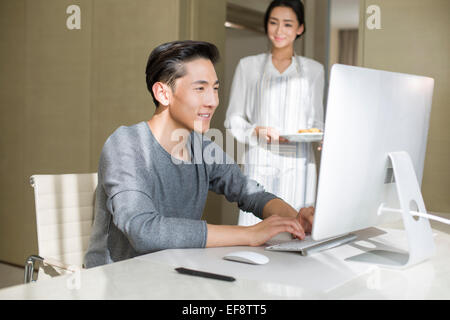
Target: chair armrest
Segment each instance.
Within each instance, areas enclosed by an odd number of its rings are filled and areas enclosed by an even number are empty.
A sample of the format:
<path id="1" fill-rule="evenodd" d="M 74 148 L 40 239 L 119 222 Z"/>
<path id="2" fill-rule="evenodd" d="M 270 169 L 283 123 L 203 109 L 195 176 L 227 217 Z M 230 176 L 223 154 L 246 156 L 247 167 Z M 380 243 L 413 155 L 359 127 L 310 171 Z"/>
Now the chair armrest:
<path id="1" fill-rule="evenodd" d="M 72 272 L 74 271 L 73 267 L 69 265 L 54 259 L 44 257 L 42 263 L 45 265 L 47 265 L 61 269 Z"/>
<path id="2" fill-rule="evenodd" d="M 55 276 L 59 275 L 55 268 L 67 271 L 68 272 L 76 272 L 74 267 L 59 261 L 55 259 L 43 257 L 36 255 L 32 255 L 27 258 L 25 266 L 24 279 L 24 283 L 36 282 L 36 279 L 33 279 L 33 275 L 35 268 L 35 263 L 38 263 L 38 267 L 37 270 L 39 270 L 39 265 L 43 269 L 45 273 L 50 275 Z"/>

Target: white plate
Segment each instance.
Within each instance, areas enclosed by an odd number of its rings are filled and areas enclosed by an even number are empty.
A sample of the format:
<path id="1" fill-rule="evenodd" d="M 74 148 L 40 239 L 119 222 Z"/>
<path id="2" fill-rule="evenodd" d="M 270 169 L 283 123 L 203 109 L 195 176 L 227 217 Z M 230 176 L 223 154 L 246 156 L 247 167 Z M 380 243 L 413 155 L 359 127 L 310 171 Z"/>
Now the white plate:
<path id="1" fill-rule="evenodd" d="M 321 141 L 323 138 L 323 132 L 319 132 L 321 133 L 300 133 L 292 134 L 280 135 L 280 137 L 284 138 L 290 141 L 291 142 L 314 142 Z"/>

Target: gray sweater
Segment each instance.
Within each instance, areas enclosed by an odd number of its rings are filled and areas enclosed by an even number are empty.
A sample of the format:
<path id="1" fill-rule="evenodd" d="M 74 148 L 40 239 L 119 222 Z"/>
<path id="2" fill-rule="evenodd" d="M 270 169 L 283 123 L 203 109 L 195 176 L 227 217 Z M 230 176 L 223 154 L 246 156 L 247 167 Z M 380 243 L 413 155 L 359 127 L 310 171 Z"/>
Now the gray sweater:
<path id="1" fill-rule="evenodd" d="M 171 248 L 201 248 L 206 246 L 207 232 L 206 222 L 201 219 L 207 196 L 209 190 L 225 195 L 228 201 L 237 203 L 240 209 L 250 212 L 261 218 L 264 205 L 277 196 L 264 191 L 263 187 L 256 182 L 245 177 L 238 166 L 218 145 L 198 133 L 192 132 L 188 140 L 192 162 L 175 161 L 156 139 L 145 121 L 128 127 L 123 126 L 119 128 L 107 139 L 101 154 L 98 171 L 98 184 L 95 203 L 95 217 L 88 250 L 85 256 L 85 266 L 88 268 L 114 262 L 156 251 Z"/>

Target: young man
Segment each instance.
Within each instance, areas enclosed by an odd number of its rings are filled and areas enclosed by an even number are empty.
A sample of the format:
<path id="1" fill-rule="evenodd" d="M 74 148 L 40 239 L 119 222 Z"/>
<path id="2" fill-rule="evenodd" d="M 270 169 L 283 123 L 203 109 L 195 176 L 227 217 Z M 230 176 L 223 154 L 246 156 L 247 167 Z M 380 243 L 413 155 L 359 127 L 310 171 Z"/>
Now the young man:
<path id="1" fill-rule="evenodd" d="M 213 65 L 219 58 L 218 50 L 213 44 L 195 41 L 177 41 L 161 45 L 152 51 L 148 60 L 146 71 L 147 86 L 157 107 L 150 120 L 127 127 L 121 126 L 109 137 L 103 148 L 99 164 L 94 223 L 88 251 L 85 257 L 85 266 L 89 268 L 164 249 L 245 245 L 254 246 L 261 245 L 278 233 L 288 232 L 301 239 L 311 230 L 314 208 L 302 208 L 299 213 L 286 203 L 272 194 L 265 192 L 262 186 L 242 174 L 239 167 L 226 154 L 222 149 L 201 135 L 209 129 L 211 118 L 219 103 L 218 94 L 219 82 Z M 229 201 L 238 203 L 239 208 L 266 219 L 250 227 L 213 225 L 201 220 L 208 190 L 224 195 Z M 213 147 L 215 154 L 214 159 L 220 159 L 208 163 L 203 157 L 204 150 Z"/>

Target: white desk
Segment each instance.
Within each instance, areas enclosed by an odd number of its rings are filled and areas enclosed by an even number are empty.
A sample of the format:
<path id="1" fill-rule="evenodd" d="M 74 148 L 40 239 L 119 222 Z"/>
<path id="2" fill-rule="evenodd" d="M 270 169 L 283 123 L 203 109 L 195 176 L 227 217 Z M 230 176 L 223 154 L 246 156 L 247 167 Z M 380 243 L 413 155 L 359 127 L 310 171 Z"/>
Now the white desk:
<path id="1" fill-rule="evenodd" d="M 367 250 L 359 246 L 360 242 L 343 246 L 305 257 L 292 253 L 264 251 L 264 248 L 231 247 L 204 249 L 177 249 L 161 251 L 108 265 L 80 271 L 80 289 L 69 289 L 68 283 L 75 277 L 68 275 L 4 289 L 0 291 L 0 299 L 205 299 L 346 299 L 450 299 L 450 235 L 445 232 L 434 230 L 434 237 L 437 251 L 434 257 L 416 266 L 403 270 L 394 270 L 361 263 L 344 261 L 344 259 Z M 358 232 L 358 236 L 362 239 L 370 237 L 368 244 L 376 243 L 383 246 L 395 243 L 396 247 L 405 248 L 406 239 L 402 230 L 372 228 Z M 223 254 L 236 250 L 252 250 L 263 253 L 271 259 L 267 265 L 250 265 L 223 260 Z M 181 266 L 234 276 L 237 280 L 233 282 L 227 282 L 178 274 L 173 268 Z"/>

